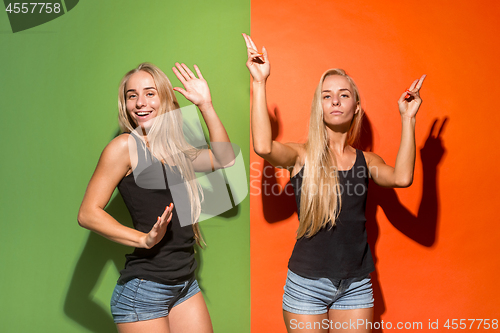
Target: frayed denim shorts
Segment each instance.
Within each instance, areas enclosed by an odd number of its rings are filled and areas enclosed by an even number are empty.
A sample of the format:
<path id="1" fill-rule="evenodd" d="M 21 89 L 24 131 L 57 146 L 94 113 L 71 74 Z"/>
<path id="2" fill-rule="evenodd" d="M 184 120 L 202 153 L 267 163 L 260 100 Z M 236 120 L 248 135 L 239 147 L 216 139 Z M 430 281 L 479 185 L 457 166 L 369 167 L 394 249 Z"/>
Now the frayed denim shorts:
<path id="1" fill-rule="evenodd" d="M 193 296 L 200 291 L 197 281 L 193 279 L 174 285 L 168 285 L 141 279 L 135 278 L 123 284 L 117 284 L 112 295 L 110 304 L 111 308 L 111 312 L 115 323 L 124 323 L 154 319 L 166 316 L 173 307 L 183 302 Z"/>
<path id="2" fill-rule="evenodd" d="M 286 283 L 284 287 L 283 306 L 283 310 L 296 314 L 305 314 L 314 315 L 326 313 L 329 309 L 340 310 L 367 308 L 373 307 L 373 294 L 371 280 L 369 275 L 359 278 L 341 279 L 319 278 L 306 278 L 298 275 L 289 270 L 288 271 Z"/>

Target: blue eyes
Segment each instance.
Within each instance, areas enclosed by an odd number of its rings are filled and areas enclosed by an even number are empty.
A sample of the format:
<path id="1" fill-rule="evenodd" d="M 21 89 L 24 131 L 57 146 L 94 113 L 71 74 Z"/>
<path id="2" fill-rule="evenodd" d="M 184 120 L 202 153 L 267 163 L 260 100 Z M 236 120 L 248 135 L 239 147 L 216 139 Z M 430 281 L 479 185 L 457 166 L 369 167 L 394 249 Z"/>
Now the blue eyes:
<path id="1" fill-rule="evenodd" d="M 340 94 L 340 97 L 345 98 L 349 98 L 350 96 L 346 94 L 342 94 L 341 96 Z M 330 95 L 326 95 L 322 97 L 324 98 L 322 99 L 328 99 L 332 97 Z"/>
<path id="2" fill-rule="evenodd" d="M 131 94 L 129 95 L 128 95 L 127 99 L 132 99 L 137 97 L 137 95 L 135 94 Z M 148 97 L 154 97 L 154 93 L 150 92 L 145 95 Z"/>

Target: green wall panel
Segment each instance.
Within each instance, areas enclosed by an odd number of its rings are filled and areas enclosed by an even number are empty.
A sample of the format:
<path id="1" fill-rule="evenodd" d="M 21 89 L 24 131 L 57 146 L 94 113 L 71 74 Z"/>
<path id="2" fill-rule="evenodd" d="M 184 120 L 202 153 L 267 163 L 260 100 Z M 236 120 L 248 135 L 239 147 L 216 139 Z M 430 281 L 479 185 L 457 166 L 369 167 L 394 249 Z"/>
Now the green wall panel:
<path id="1" fill-rule="evenodd" d="M 250 1 L 133 1 L 129 0 L 111 1 L 84 0 L 67 2 L 72 10 L 43 24 L 16 33 L 12 32 L 6 11 L 0 12 L 0 95 L 3 102 L 1 141 L 1 176 L 0 293 L 0 332 L 111 332 L 116 330 L 109 313 L 109 301 L 119 270 L 123 267 L 124 257 L 132 249 L 111 242 L 78 226 L 76 216 L 87 184 L 103 148 L 118 132 L 116 100 L 119 81 L 126 71 L 145 61 L 152 62 L 164 70 L 176 87 L 180 84 L 170 69 L 176 61 L 199 66 L 210 85 L 215 107 L 233 142 L 241 147 L 243 158 L 248 161 L 249 147 L 248 118 L 249 88 L 248 73 L 244 65 L 246 54 L 240 32 L 250 32 Z M 222 215 L 199 223 L 209 247 L 198 251 L 200 265 L 198 275 L 216 332 L 250 332 L 249 204 L 247 197 L 240 205 Z M 131 223 L 126 209 L 119 195 L 115 195 L 106 209 L 125 225 Z M 190 104 L 182 96 L 178 95 L 181 106 Z"/>

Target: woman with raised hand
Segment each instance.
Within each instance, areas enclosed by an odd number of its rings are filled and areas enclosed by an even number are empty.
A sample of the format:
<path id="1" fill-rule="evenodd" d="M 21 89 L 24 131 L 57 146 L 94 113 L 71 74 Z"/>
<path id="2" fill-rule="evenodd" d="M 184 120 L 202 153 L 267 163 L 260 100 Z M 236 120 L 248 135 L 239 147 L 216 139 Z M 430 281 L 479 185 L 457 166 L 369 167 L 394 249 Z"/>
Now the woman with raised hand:
<path id="1" fill-rule="evenodd" d="M 120 333 L 135 332 L 213 332 L 212 325 L 207 308 L 194 274 L 197 264 L 194 257 L 194 243 L 204 244 L 197 222 L 201 209 L 202 192 L 194 174 L 195 171 L 208 171 L 232 165 L 234 157 L 227 134 L 212 105 L 210 90 L 199 69 L 195 64 L 196 76 L 186 65 L 177 63 L 173 71 L 185 88 L 173 88 L 166 75 L 158 67 L 145 62 L 126 74 L 120 83 L 118 99 L 120 127 L 124 133 L 112 140 L 105 148 L 89 183 L 78 214 L 78 221 L 80 225 L 118 243 L 135 247 L 133 253 L 129 254 L 111 299 L 111 312 Z M 228 145 L 213 145 L 212 149 L 197 149 L 186 142 L 182 128 L 182 116 L 173 90 L 179 92 L 199 108 L 208 128 L 211 142 L 224 143 Z M 120 192 L 132 217 L 134 228 L 127 227 L 118 222 L 104 210 L 116 186 Z"/>
<path id="2" fill-rule="evenodd" d="M 311 110 L 307 143 L 281 143 L 273 140 L 266 99 L 266 82 L 270 74 L 270 65 L 267 50 L 258 51 L 250 36 L 243 34 L 248 52 L 247 66 L 253 79 L 252 92 L 251 128 L 255 152 L 276 167 L 289 169 L 294 189 L 299 219 L 296 243 L 289 262 L 283 300 L 283 315 L 288 332 L 371 332 L 370 325 L 353 326 L 348 323 L 371 322 L 373 317 L 373 293 L 369 274 L 375 269 L 367 240 L 365 210 L 369 177 L 378 185 L 386 187 L 408 187 L 412 184 L 415 160 L 415 117 L 422 101 L 419 95 L 425 76 L 413 82 L 408 90 L 403 93 L 398 101 L 402 127 L 401 142 L 394 167 L 387 165 L 376 153 L 359 151 L 352 146 L 359 136 L 363 115 L 358 90 L 353 80 L 341 69 L 329 69 L 322 75 L 314 95 Z"/>

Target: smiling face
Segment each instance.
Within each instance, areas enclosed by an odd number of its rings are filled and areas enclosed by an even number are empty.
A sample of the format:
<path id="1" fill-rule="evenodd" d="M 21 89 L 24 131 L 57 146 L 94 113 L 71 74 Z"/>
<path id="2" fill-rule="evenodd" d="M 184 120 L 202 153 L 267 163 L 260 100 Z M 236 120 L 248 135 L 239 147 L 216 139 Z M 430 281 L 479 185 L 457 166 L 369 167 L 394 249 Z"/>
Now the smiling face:
<path id="1" fill-rule="evenodd" d="M 321 97 L 323 112 L 323 119 L 326 125 L 337 125 L 350 124 L 355 114 L 359 112 L 359 104 L 356 99 L 355 91 L 349 80 L 346 77 L 338 75 L 328 75 L 323 82 L 321 92 Z"/>
<path id="2" fill-rule="evenodd" d="M 161 103 L 155 82 L 152 76 L 147 72 L 140 70 L 130 76 L 125 86 L 125 101 L 127 112 L 134 121 L 136 125 L 145 128 L 150 128 L 153 123 L 154 118 L 158 115 L 158 111 L 160 107 Z"/>

